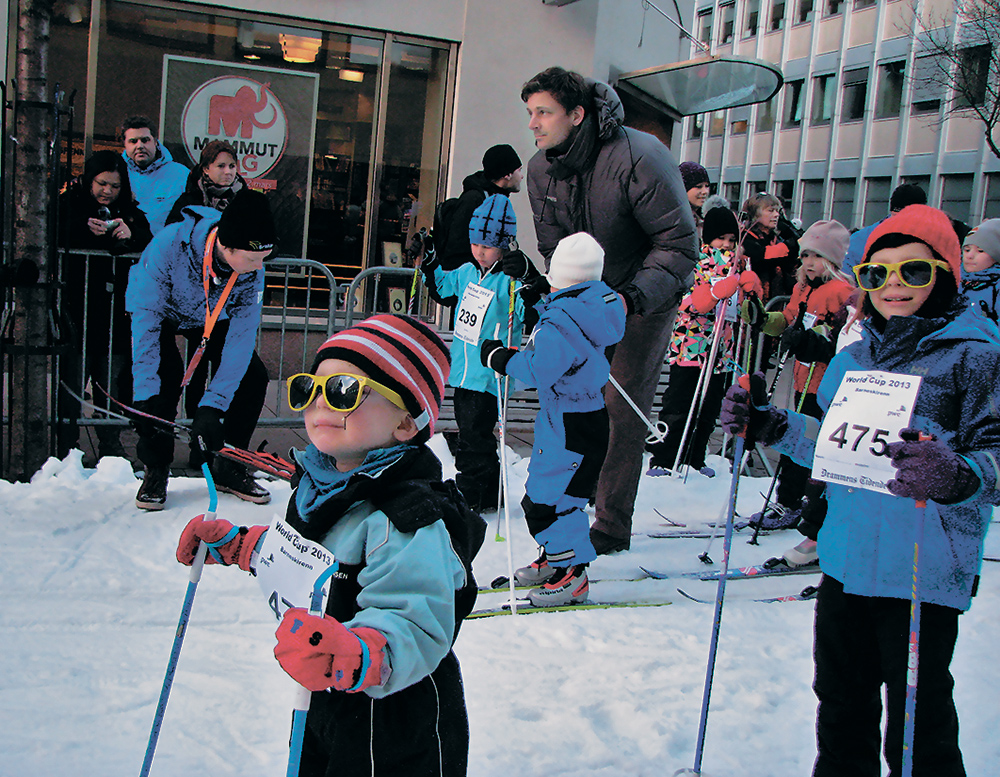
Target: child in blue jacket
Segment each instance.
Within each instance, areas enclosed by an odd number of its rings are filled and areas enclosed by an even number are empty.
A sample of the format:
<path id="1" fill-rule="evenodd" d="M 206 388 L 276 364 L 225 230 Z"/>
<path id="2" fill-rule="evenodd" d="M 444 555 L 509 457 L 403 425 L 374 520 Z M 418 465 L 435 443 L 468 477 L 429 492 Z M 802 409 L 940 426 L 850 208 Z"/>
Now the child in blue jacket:
<path id="1" fill-rule="evenodd" d="M 275 516 L 270 526 L 235 527 L 227 520 L 194 518 L 183 531 L 177 549 L 177 561 L 190 565 L 201 541 L 211 547 L 208 563 L 235 565 L 255 575 L 279 623 L 274 655 L 284 670 L 311 693 L 299 774 L 308 777 L 462 777 L 467 773 L 469 732 L 460 667 L 452 648 L 461 622 L 475 604 L 477 588 L 470 566 L 485 534 L 485 522 L 469 510 L 452 483 L 441 483 L 441 464 L 425 444 L 434 432 L 449 364 L 446 346 L 434 332 L 416 319 L 383 313 L 335 334 L 320 347 L 310 372 L 288 378 L 288 405 L 302 412 L 310 445 L 296 455 L 295 487 L 284 517 Z M 309 590 L 326 567 L 332 572 L 324 615 L 308 613 Z M 294 570 L 310 566 L 305 588 L 295 582 Z"/>
<path id="2" fill-rule="evenodd" d="M 447 383 L 455 389 L 453 398 L 458 434 L 455 462 L 457 470 L 456 483 L 472 508 L 478 512 L 498 507 L 500 463 L 494 430 L 499 416 L 497 375 L 479 362 L 480 343 L 489 338 L 501 338 L 519 346 L 522 338 L 524 303 L 514 294 L 512 311 L 512 279 L 504 274 L 501 260 L 506 252 L 516 249 L 516 218 L 508 196 L 497 194 L 488 197 L 474 212 L 469 225 L 469 240 L 476 263 L 465 263 L 452 270 L 444 270 L 436 259 L 421 266 L 431 294 L 440 301 L 452 297 L 460 299 L 456 309 L 454 335 L 450 348 L 452 364 Z"/>
<path id="3" fill-rule="evenodd" d="M 604 350 L 620 341 L 625 329 L 625 307 L 619 295 L 601 280 L 605 252 L 588 233 L 577 233 L 561 239 L 552 255 L 547 280 L 552 292 L 535 306 L 540 318 L 524 350 L 504 347 L 500 340 L 488 340 L 482 345 L 481 362 L 500 374 L 512 376 L 538 389 L 540 410 L 534 426 L 534 444 L 522 506 L 530 533 L 544 549 L 538 561 L 515 572 L 520 584 L 542 584 L 527 595 L 535 606 L 555 606 L 586 601 L 589 591 L 586 566 L 597 557 L 589 537 L 589 519 L 584 510 L 607 452 L 609 427 L 603 392 L 611 370 Z"/>
<path id="4" fill-rule="evenodd" d="M 963 243 L 962 276 L 962 290 L 972 307 L 981 313 L 994 324 L 998 324 L 1000 289 L 1000 224 L 1000 219 L 988 219 L 968 234 Z"/>
<path id="5" fill-rule="evenodd" d="M 818 752 L 813 777 L 879 775 L 883 684 L 886 688 L 887 718 L 883 751 L 892 774 L 901 774 L 914 563 L 917 557 L 916 589 L 921 611 L 913 751 L 913 775 L 964 776 L 950 666 L 958 631 L 958 616 L 970 606 L 980 572 L 984 537 L 994 506 L 1000 502 L 1000 389 L 1000 333 L 986 326 L 957 293 L 961 259 L 958 238 L 946 213 L 925 205 L 911 205 L 880 223 L 869 236 L 862 262 L 853 269 L 863 292 L 859 308 L 865 334 L 832 358 L 816 395 L 828 423 L 766 404 L 763 375 L 753 376 L 749 393 L 738 386 L 730 390 L 723 406 L 723 427 L 733 434 L 748 429 L 753 437 L 807 466 L 821 453 L 848 457 L 856 466 L 839 472 L 827 485 L 828 513 L 818 536 L 818 556 L 824 574 L 816 605 L 814 657 Z M 880 466 L 878 456 L 890 457 L 895 473 L 877 486 L 856 476 Z M 875 415 L 865 409 L 895 383 L 898 392 L 886 394 L 885 409 Z M 872 378 L 864 397 L 846 390 Z M 897 428 L 898 436 L 878 427 Z M 905 385 L 916 395 L 901 394 Z"/>

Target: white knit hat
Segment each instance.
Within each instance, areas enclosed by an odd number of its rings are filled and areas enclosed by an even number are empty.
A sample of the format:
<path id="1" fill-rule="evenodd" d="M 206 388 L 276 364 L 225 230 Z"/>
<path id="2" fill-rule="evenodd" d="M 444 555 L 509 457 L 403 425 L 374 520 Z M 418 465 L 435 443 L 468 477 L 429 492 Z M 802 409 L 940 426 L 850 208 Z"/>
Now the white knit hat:
<path id="1" fill-rule="evenodd" d="M 562 289 L 582 282 L 600 280 L 603 272 L 604 260 L 604 250 L 592 236 L 584 232 L 578 232 L 561 239 L 553 252 L 546 277 L 553 289 Z"/>

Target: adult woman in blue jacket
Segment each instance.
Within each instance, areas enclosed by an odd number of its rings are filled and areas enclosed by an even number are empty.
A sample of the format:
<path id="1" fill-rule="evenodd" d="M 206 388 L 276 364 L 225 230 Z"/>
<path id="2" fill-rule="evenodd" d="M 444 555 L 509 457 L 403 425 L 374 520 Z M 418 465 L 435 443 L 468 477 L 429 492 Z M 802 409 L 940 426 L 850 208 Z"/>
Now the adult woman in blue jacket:
<path id="1" fill-rule="evenodd" d="M 898 441 L 863 422 L 849 428 L 846 447 L 891 457 L 895 472 L 879 490 L 850 477 L 860 470 L 844 470 L 828 483 L 829 512 L 818 536 L 818 553 L 824 574 L 816 609 L 814 654 L 818 752 L 813 775 L 880 775 L 879 753 L 882 684 L 887 688 L 887 721 L 883 752 L 893 774 L 898 774 L 902 756 L 914 547 L 919 544 L 920 653 L 913 753 L 913 774 L 964 775 L 950 668 L 960 613 L 970 606 L 982 558 L 982 542 L 994 505 L 1000 502 L 1000 420 L 995 413 L 1000 399 L 996 377 L 1000 372 L 1000 338 L 983 325 L 956 294 L 961 261 L 958 240 L 945 213 L 916 204 L 896 213 L 873 230 L 855 273 L 864 292 L 861 304 L 865 335 L 833 358 L 819 388 L 818 401 L 828 419 L 862 411 L 881 388 L 853 408 L 844 386 L 875 375 L 919 387 L 906 403 L 912 414 Z M 751 401 L 745 390 L 730 390 L 723 412 L 723 427 L 738 432 L 749 418 L 751 434 L 802 464 L 821 469 L 814 456 L 844 439 L 844 428 Z"/>

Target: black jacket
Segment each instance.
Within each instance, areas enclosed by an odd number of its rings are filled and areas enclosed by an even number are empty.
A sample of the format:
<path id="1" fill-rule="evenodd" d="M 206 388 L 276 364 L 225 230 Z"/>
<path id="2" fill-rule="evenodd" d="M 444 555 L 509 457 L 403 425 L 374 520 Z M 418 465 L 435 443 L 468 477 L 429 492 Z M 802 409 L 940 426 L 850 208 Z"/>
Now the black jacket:
<path id="1" fill-rule="evenodd" d="M 463 191 L 453 215 L 448 230 L 446 243 L 442 251 L 439 247 L 441 267 L 447 270 L 454 269 L 465 262 L 474 262 L 469 239 L 469 225 L 473 214 L 477 207 L 483 203 L 488 196 L 495 194 L 508 194 L 505 190 L 500 189 L 491 181 L 487 179 L 483 171 L 479 171 L 466 177 L 463 182 Z"/>

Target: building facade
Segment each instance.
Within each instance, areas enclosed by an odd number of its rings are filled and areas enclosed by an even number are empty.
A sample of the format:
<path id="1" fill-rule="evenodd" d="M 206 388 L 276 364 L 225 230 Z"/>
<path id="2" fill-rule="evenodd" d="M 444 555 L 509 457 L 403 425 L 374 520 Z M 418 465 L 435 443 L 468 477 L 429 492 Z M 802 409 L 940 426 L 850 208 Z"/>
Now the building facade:
<path id="1" fill-rule="evenodd" d="M 778 64 L 786 79 L 780 94 L 766 104 L 686 118 L 678 148 L 683 159 L 699 161 L 709 170 L 713 185 L 736 206 L 756 190 L 777 193 L 806 226 L 821 218 L 834 218 L 852 228 L 872 223 L 886 216 L 890 193 L 899 183 L 914 182 L 928 191 L 929 203 L 972 225 L 1000 215 L 1000 162 L 985 143 L 984 124 L 934 77 L 937 66 L 926 50 L 927 30 L 939 30 L 966 55 L 978 58 L 979 72 L 995 84 L 1000 75 L 988 63 L 996 58 L 956 19 L 954 4 L 945 0 L 697 0 L 695 10 L 695 34 L 717 54 L 732 52 Z"/>

